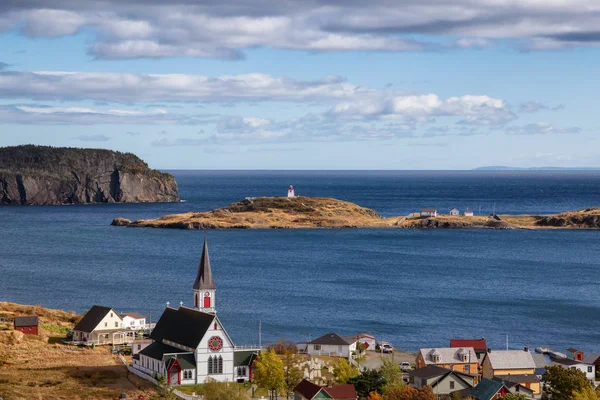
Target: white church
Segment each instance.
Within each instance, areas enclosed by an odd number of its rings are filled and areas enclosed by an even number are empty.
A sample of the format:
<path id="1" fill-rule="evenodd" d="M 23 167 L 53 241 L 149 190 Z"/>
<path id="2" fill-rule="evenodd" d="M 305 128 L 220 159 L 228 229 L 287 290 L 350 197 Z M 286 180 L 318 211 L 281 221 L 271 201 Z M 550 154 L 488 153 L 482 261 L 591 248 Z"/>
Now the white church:
<path id="1" fill-rule="evenodd" d="M 204 383 L 208 377 L 218 381 L 241 382 L 252 380 L 252 366 L 259 352 L 259 349 L 247 350 L 236 350 L 235 346 L 216 314 L 216 287 L 213 279 L 206 237 L 196 279 L 193 286 L 193 308 L 179 307 L 178 309 L 167 307 L 150 335 L 152 343 L 133 356 L 133 367 L 151 376 L 165 376 L 169 385 L 180 385 Z"/>

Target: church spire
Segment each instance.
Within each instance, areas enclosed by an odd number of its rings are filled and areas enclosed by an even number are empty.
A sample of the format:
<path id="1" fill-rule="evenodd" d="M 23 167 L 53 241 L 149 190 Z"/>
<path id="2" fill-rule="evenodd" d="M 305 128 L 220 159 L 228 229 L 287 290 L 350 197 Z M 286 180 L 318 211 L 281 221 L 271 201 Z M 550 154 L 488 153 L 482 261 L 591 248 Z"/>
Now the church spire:
<path id="1" fill-rule="evenodd" d="M 193 286 L 193 290 L 215 290 L 216 288 L 213 278 L 211 268 L 209 256 L 208 251 L 207 238 L 205 234 L 203 249 L 196 279 Z"/>

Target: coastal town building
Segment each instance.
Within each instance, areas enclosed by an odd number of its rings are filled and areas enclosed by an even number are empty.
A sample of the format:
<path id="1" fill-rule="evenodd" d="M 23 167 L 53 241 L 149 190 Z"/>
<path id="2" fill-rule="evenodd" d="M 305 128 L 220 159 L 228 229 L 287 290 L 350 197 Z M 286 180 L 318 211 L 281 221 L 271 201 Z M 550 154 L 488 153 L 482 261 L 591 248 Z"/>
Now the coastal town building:
<path id="1" fill-rule="evenodd" d="M 434 392 L 437 396 L 448 395 L 455 391 L 473 388 L 478 382 L 477 376 L 468 374 L 453 370 L 432 365 L 427 366 L 409 372 L 409 382 L 412 387 L 420 389 L 426 386 L 431 386 Z"/>
<path id="2" fill-rule="evenodd" d="M 473 348 L 471 347 L 464 347 L 462 348 L 424 348 L 419 350 L 416 359 L 416 368 L 418 369 L 423 368 L 429 365 L 435 365 L 444 368 L 461 372 L 472 375 L 476 375 L 478 371 L 479 360 Z"/>
<path id="3" fill-rule="evenodd" d="M 205 239 L 196 279 L 192 287 L 194 304 L 193 309 L 181 306 L 177 309 L 167 306 L 149 337 L 153 341 L 133 357 L 133 367 L 151 376 L 166 376 L 168 385 L 198 384 L 203 383 L 209 378 L 219 381 L 240 382 L 251 380 L 253 363 L 259 349 L 237 350 L 233 342 L 216 314 L 216 289 L 209 257 L 207 241 Z"/>
<path id="4" fill-rule="evenodd" d="M 458 391 L 458 394 L 463 398 L 469 398 L 475 400 L 493 400 L 500 399 L 510 393 L 511 393 L 509 389 L 502 382 L 484 378 L 478 385 L 473 388 Z"/>
<path id="5" fill-rule="evenodd" d="M 376 350 L 377 342 L 376 338 L 372 335 L 367 333 L 360 333 L 344 337 L 348 343 L 352 343 L 356 342 L 357 344 L 362 343 L 367 351 L 372 351 Z"/>
<path id="6" fill-rule="evenodd" d="M 459 216 L 460 214 L 459 210 L 457 208 L 453 208 L 449 211 L 449 215 L 454 216 Z"/>
<path id="7" fill-rule="evenodd" d="M 570 360 L 583 361 L 584 359 L 584 352 L 574 348 L 568 348 L 566 352 L 567 358 L 572 359 Z"/>
<path id="8" fill-rule="evenodd" d="M 21 332 L 25 334 L 35 335 L 39 334 L 38 330 L 39 320 L 37 316 L 17 316 L 14 320 L 14 329 Z"/>
<path id="9" fill-rule="evenodd" d="M 348 384 L 321 386 L 315 384 L 304 378 L 294 389 L 294 400 L 308 400 L 319 399 L 342 400 L 358 400 L 358 395 L 353 384 Z"/>
<path id="10" fill-rule="evenodd" d="M 563 359 L 559 359 L 553 360 L 552 365 L 558 365 L 566 369 L 576 369 L 584 373 L 589 381 L 595 382 L 596 370 L 595 364 L 587 363 L 585 361 L 581 361 L 575 360 L 568 358 Z M 569 352 L 569 350 L 566 351 Z"/>
<path id="11" fill-rule="evenodd" d="M 500 378 L 495 376 L 492 380 L 503 383 L 508 389 L 510 393 L 524 396 L 527 398 L 534 398 L 535 394 L 533 390 L 522 385 L 522 384 L 514 381 L 519 380 L 514 378 L 510 375 Z"/>
<path id="12" fill-rule="evenodd" d="M 531 353 L 526 347 L 524 350 L 506 350 L 502 351 L 490 350 L 485 354 L 482 363 L 482 374 L 483 378 L 491 379 L 495 377 L 513 382 L 518 383 L 525 387 L 531 389 L 535 395 L 541 394 L 541 386 L 539 378 L 535 375 L 536 365 Z"/>
<path id="13" fill-rule="evenodd" d="M 466 339 L 452 338 L 450 341 L 450 348 L 457 348 L 472 347 L 477 355 L 480 361 L 487 351 L 487 343 L 485 338 L 475 339 Z"/>
<path id="14" fill-rule="evenodd" d="M 474 212 L 468 208 L 464 211 L 464 216 L 470 217 L 474 216 Z"/>
<path id="15" fill-rule="evenodd" d="M 126 332 L 123 328 L 123 321 L 121 317 L 113 308 L 104 306 L 94 305 L 84 316 L 73 329 L 73 341 L 89 345 L 94 344 L 98 345 L 107 344 L 122 344 L 132 342 L 135 333 L 131 331 Z"/>
<path id="16" fill-rule="evenodd" d="M 353 351 L 356 351 L 357 342 L 351 337 L 344 337 L 334 333 L 328 333 L 309 342 L 300 342 L 296 345 L 299 353 L 314 356 L 326 355 L 328 356 L 350 358 Z"/>
<path id="17" fill-rule="evenodd" d="M 138 330 L 146 329 L 146 317 L 140 313 L 134 312 L 129 313 L 121 314 L 121 316 L 123 323 L 123 328 Z"/>
<path id="18" fill-rule="evenodd" d="M 437 217 L 437 210 L 435 209 L 422 209 L 421 212 L 421 217 Z"/>

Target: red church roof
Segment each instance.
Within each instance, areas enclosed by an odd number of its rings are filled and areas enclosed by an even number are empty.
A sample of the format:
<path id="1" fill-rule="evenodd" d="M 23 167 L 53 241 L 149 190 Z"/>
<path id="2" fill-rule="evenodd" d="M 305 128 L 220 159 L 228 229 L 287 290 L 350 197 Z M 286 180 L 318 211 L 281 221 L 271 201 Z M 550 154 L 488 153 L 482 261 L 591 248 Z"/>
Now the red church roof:
<path id="1" fill-rule="evenodd" d="M 454 338 L 450 340 L 450 347 L 453 348 L 468 347 L 472 347 L 476 351 L 487 351 L 487 344 L 485 338 L 477 339 L 454 339 Z"/>

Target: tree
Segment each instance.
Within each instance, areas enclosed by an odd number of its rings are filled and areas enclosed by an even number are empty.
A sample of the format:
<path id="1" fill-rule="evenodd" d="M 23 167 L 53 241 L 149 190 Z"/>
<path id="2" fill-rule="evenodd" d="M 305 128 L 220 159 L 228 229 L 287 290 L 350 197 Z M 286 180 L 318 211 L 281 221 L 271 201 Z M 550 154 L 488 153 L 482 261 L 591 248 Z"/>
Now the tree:
<path id="1" fill-rule="evenodd" d="M 592 386 L 590 385 L 589 385 L 580 392 L 573 392 L 573 396 L 572 399 L 575 400 L 599 400 L 600 398 L 598 395 L 598 390 L 594 390 Z"/>
<path id="2" fill-rule="evenodd" d="M 357 368 L 353 366 L 344 358 L 338 358 L 334 364 L 333 375 L 335 376 L 338 383 L 343 384 L 347 383 L 351 378 L 358 376 L 359 372 Z"/>
<path id="3" fill-rule="evenodd" d="M 547 367 L 546 372 L 543 377 L 544 387 L 542 399 L 563 400 L 572 400 L 574 392 L 583 392 L 590 384 L 587 380 L 586 375 L 582 372 L 576 369 L 568 369 L 557 365 Z"/>
<path id="4" fill-rule="evenodd" d="M 276 341 L 278 342 L 267 345 L 267 350 L 274 350 L 276 354 L 282 355 L 287 353 L 291 353 L 296 354 L 297 350 L 296 346 L 293 342 L 280 338 Z"/>
<path id="5" fill-rule="evenodd" d="M 245 388 L 235 383 L 225 382 L 219 382 L 213 379 L 208 379 L 202 388 L 201 392 L 200 394 L 204 396 L 204 400 L 250 400 L 250 396 Z"/>
<path id="6" fill-rule="evenodd" d="M 374 392 L 370 392 L 368 397 L 367 400 L 382 400 L 382 398 L 375 390 Z"/>
<path id="7" fill-rule="evenodd" d="M 402 379 L 403 375 L 399 365 L 387 358 L 383 358 L 383 364 L 379 370 L 382 376 L 386 382 L 383 392 L 384 393 L 388 390 L 393 386 L 403 386 L 403 381 Z"/>
<path id="8" fill-rule="evenodd" d="M 526 400 L 526 398 L 524 395 L 520 394 L 515 394 L 509 393 L 502 398 L 505 400 Z"/>
<path id="9" fill-rule="evenodd" d="M 285 387 L 285 373 L 283 363 L 274 350 L 270 350 L 261 353 L 258 357 L 255 363 L 255 367 L 254 378 L 255 382 L 258 386 L 268 390 L 270 395 L 270 399 L 277 399 L 279 394 Z"/>
<path id="10" fill-rule="evenodd" d="M 284 372 L 284 378 L 286 393 L 292 392 L 295 387 L 299 384 L 303 377 L 303 373 L 298 366 L 298 357 L 296 353 L 296 347 L 292 352 L 289 347 L 285 348 L 284 352 L 280 356 L 283 364 Z"/>
<path id="11" fill-rule="evenodd" d="M 436 400 L 437 398 L 434 393 L 431 387 L 427 386 L 420 389 L 413 388 L 407 385 L 401 386 L 393 386 L 383 395 L 383 400 Z"/>
<path id="12" fill-rule="evenodd" d="M 159 396 L 160 399 L 169 400 L 173 400 L 177 399 L 177 397 L 173 392 L 173 388 L 169 385 L 168 385 L 166 377 L 162 375 L 157 378 L 157 392 Z"/>
<path id="13" fill-rule="evenodd" d="M 386 385 L 386 382 L 379 371 L 380 370 L 372 370 L 366 369 L 359 375 L 349 379 L 347 382 L 354 385 L 359 397 L 363 398 L 367 398 L 370 392 L 377 391 L 377 393 L 382 392 L 382 388 Z"/>

